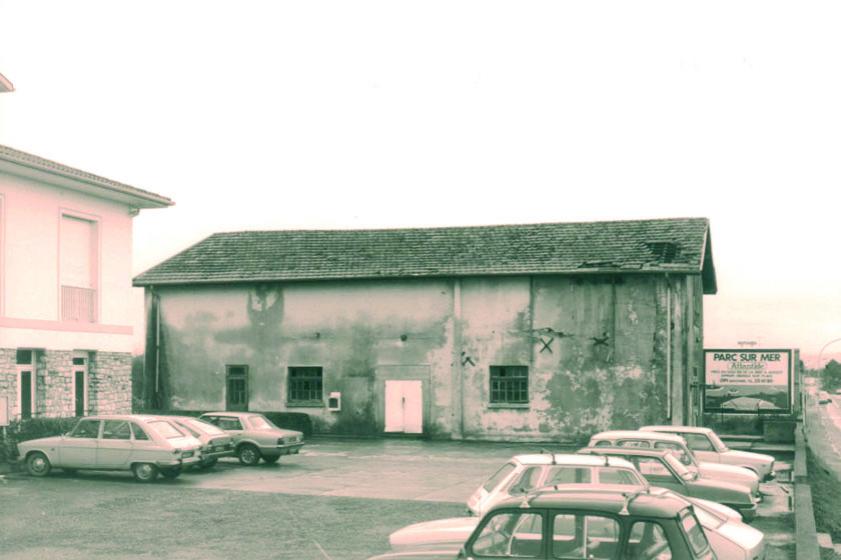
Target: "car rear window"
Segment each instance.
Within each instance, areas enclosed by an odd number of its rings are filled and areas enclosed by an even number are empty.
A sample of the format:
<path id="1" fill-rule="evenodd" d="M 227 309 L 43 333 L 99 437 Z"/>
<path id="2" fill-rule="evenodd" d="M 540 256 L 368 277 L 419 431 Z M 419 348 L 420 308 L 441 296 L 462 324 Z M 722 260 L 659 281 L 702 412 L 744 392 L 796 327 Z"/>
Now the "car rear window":
<path id="1" fill-rule="evenodd" d="M 162 436 L 167 439 L 173 439 L 183 437 L 185 434 L 180 431 L 167 421 L 154 421 L 147 424 Z"/>
<path id="2" fill-rule="evenodd" d="M 705 551 L 710 546 L 703 531 L 694 515 L 688 510 L 687 510 L 682 514 L 681 523 L 689 539 L 690 544 L 693 550 L 697 555 Z"/>
<path id="3" fill-rule="evenodd" d="M 202 420 L 191 420 L 186 422 L 190 427 L 200 431 L 206 434 L 213 435 L 225 435 L 225 432 L 212 424 L 209 423 Z"/>
<path id="4" fill-rule="evenodd" d="M 276 428 L 269 420 L 261 416 L 248 416 L 248 422 L 251 428 L 257 430 L 271 430 Z"/>

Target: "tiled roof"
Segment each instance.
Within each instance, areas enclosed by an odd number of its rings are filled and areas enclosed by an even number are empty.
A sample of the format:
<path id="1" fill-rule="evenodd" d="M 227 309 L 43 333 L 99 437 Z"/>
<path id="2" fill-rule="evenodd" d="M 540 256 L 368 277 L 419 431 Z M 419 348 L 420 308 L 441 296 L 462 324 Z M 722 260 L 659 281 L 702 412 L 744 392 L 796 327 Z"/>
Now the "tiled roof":
<path id="1" fill-rule="evenodd" d="M 574 274 L 598 272 L 678 272 L 705 275 L 705 293 L 715 293 L 715 279 L 708 248 L 709 222 L 701 217 L 648 220 L 408 229 L 354 230 L 253 231 L 214 234 L 135 278 L 134 285 L 249 282 L 367 278 L 430 277 L 541 274 Z"/>
<path id="2" fill-rule="evenodd" d="M 164 207 L 174 204 L 170 198 L 96 175 L 44 158 L 6 146 L 0 144 L 0 162 L 5 161 L 40 171 L 86 183 L 102 189 L 137 199 L 140 207 Z"/>

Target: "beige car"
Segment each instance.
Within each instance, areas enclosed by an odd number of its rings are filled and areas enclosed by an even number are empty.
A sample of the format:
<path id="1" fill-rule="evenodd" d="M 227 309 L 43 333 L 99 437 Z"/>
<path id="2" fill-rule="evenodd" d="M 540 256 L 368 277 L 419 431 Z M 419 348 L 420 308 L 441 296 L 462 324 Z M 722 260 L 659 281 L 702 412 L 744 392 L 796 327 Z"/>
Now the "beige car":
<path id="1" fill-rule="evenodd" d="M 100 415 L 82 418 L 71 431 L 63 435 L 25 441 L 18 445 L 21 459 L 30 475 L 42 477 L 47 475 L 53 467 L 72 472 L 85 469 L 94 470 L 131 471 L 139 482 L 153 481 L 160 474 L 167 478 L 177 478 L 183 468 L 200 462 L 201 442 L 178 428 L 172 423 L 157 416 L 133 415 Z"/>
<path id="2" fill-rule="evenodd" d="M 302 432 L 277 427 L 267 418 L 262 414 L 250 412 L 225 412 L 209 412 L 200 416 L 201 420 L 217 426 L 232 436 L 235 447 L 235 454 L 241 463 L 248 466 L 255 466 L 261 459 L 267 463 L 275 463 L 284 455 L 298 454 L 304 445 Z"/>

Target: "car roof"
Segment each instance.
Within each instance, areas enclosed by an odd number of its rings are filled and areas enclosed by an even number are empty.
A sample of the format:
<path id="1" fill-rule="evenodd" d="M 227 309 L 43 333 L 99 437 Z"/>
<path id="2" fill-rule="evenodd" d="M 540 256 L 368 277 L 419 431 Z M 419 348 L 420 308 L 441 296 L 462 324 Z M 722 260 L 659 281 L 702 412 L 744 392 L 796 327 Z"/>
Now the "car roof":
<path id="1" fill-rule="evenodd" d="M 642 431 L 656 431 L 660 432 L 664 431 L 673 432 L 700 433 L 708 433 L 713 431 L 710 428 L 697 426 L 685 426 L 663 425 L 651 425 L 649 426 L 644 426 L 639 429 Z"/>
<path id="2" fill-rule="evenodd" d="M 584 448 L 579 451 L 597 454 L 620 454 L 632 456 L 663 457 L 672 453 L 671 451 L 659 449 L 649 449 L 634 447 L 611 447 L 604 446 L 600 447 L 590 447 Z"/>
<path id="3" fill-rule="evenodd" d="M 509 498 L 498 503 L 492 510 L 524 507 L 563 510 L 601 511 L 607 513 L 619 514 L 627 504 L 627 510 L 630 515 L 663 518 L 673 518 L 688 507 L 687 501 L 674 496 L 649 494 L 646 489 L 636 489 L 619 491 L 596 484 L 577 484 L 559 486 L 537 492 L 524 498 L 520 497 Z"/>
<path id="4" fill-rule="evenodd" d="M 544 453 L 542 454 L 530 454 L 516 455 L 512 459 L 526 466 L 537 465 L 559 465 L 589 467 L 601 467 L 605 466 L 616 467 L 634 468 L 633 464 L 622 458 L 609 457 L 607 462 L 602 458 L 578 454 L 554 454 Z"/>
<path id="5" fill-rule="evenodd" d="M 83 417 L 81 420 L 132 420 L 144 422 L 159 420 L 161 416 L 146 414 L 98 414 Z"/>
<path id="6" fill-rule="evenodd" d="M 241 418 L 249 416 L 260 415 L 262 414 L 256 412 L 252 412 L 222 411 L 217 411 L 215 412 L 208 412 L 204 413 L 199 417 L 208 416 L 231 416 Z"/>
<path id="7" fill-rule="evenodd" d="M 625 430 L 615 430 L 598 433 L 594 435 L 591 439 L 603 439 L 630 438 L 651 440 L 668 441 L 676 443 L 685 444 L 685 440 L 681 436 L 657 431 Z"/>

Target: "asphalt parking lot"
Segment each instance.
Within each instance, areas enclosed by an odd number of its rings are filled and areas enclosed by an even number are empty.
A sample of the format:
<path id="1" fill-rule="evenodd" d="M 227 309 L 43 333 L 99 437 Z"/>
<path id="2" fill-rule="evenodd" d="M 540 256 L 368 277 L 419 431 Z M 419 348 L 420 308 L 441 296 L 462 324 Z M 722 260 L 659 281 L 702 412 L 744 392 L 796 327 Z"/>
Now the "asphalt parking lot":
<path id="1" fill-rule="evenodd" d="M 300 455 L 282 458 L 278 464 L 245 468 L 233 459 L 222 460 L 213 470 L 186 473 L 174 481 L 159 481 L 150 485 L 136 484 L 129 473 L 81 473 L 71 477 L 58 471 L 43 480 L 17 473 L 0 480 L 0 546 L 5 558 L 84 558 L 99 557 L 120 558 L 282 558 L 356 559 L 387 550 L 387 534 L 405 524 L 463 514 L 466 499 L 479 484 L 513 454 L 540 451 L 540 445 L 442 442 L 395 439 L 369 440 L 312 439 Z M 770 560 L 794 558 L 793 523 L 787 483 L 762 484 L 764 499 L 754 526 L 766 533 Z"/>

